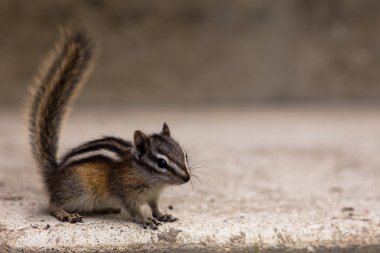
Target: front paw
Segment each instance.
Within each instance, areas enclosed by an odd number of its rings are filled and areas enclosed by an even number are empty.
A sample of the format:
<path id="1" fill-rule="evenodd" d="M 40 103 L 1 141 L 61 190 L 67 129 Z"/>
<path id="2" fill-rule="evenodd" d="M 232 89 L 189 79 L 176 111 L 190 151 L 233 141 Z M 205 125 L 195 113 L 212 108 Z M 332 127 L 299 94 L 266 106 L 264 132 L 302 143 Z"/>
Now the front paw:
<path id="1" fill-rule="evenodd" d="M 139 218 L 135 218 L 135 222 L 142 225 L 143 228 L 146 229 L 148 228 L 153 230 L 157 230 L 159 225 L 161 225 L 162 224 L 152 218 L 146 219 L 147 218 L 137 217 Z"/>
<path id="2" fill-rule="evenodd" d="M 176 218 L 169 214 L 165 214 L 161 215 L 157 217 L 156 218 L 155 216 L 156 220 L 163 222 L 173 222 L 178 221 L 178 218 Z"/>
<path id="3" fill-rule="evenodd" d="M 82 221 L 83 217 L 80 215 L 76 213 L 71 214 L 67 213 L 68 214 L 65 214 L 59 217 L 58 218 L 57 216 L 58 220 L 66 222 L 65 221 L 72 223 L 84 222 Z"/>
<path id="4" fill-rule="evenodd" d="M 158 222 L 154 219 L 150 218 L 146 220 L 142 223 L 142 227 L 145 229 L 149 228 L 153 230 L 157 230 L 159 225 L 160 225 L 162 224 Z"/>

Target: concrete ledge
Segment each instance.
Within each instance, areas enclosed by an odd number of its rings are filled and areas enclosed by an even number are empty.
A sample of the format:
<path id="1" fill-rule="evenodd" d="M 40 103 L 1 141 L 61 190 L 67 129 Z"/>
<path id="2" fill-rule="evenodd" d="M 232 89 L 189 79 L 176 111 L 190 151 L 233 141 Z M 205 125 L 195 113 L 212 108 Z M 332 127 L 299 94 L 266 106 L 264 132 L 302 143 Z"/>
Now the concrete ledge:
<path id="1" fill-rule="evenodd" d="M 46 213 L 47 200 L 33 162 L 28 154 L 27 139 L 18 115 L 12 111 L 0 113 L 1 130 L 0 207 L 0 252 L 148 252 L 206 252 L 210 251 L 263 252 L 380 252 L 380 246 L 380 136 L 380 111 L 373 109 L 355 109 L 350 111 L 337 109 L 294 109 L 228 110 L 190 110 L 183 112 L 162 110 L 132 111 L 122 111 L 114 115 L 109 115 L 105 112 L 74 113 L 68 123 L 63 136 L 63 149 L 104 133 L 117 133 L 126 138 L 130 137 L 134 129 L 157 130 L 165 119 L 171 125 L 172 131 L 188 150 L 193 161 L 203 165 L 198 174 L 200 183 L 194 178 L 193 185 L 169 188 L 163 196 L 162 209 L 173 214 L 181 220 L 177 223 L 161 225 L 158 231 L 143 230 L 137 225 L 128 221 L 127 214 L 85 216 L 85 222 L 80 224 L 60 223 Z M 129 115 L 124 119 L 119 115 Z"/>

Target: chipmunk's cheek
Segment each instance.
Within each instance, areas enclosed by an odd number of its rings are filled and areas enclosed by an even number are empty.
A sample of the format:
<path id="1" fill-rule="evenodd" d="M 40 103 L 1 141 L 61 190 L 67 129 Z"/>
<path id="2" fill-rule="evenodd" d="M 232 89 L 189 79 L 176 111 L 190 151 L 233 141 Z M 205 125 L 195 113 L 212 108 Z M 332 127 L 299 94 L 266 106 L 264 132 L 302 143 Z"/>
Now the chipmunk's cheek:
<path id="1" fill-rule="evenodd" d="M 180 178 L 176 177 L 172 178 L 170 178 L 169 183 L 173 185 L 179 185 L 183 184 L 183 182 Z"/>

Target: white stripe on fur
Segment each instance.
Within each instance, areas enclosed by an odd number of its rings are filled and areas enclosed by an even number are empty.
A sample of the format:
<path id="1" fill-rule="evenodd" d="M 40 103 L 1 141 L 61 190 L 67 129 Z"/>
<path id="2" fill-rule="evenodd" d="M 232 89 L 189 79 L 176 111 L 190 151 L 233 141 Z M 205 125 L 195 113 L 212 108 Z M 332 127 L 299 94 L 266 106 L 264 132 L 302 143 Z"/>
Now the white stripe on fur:
<path id="1" fill-rule="evenodd" d="M 110 159 L 116 162 L 120 161 L 121 159 L 121 157 L 117 153 L 107 149 L 98 149 L 100 150 L 95 150 L 77 154 L 73 156 L 72 156 L 66 161 L 64 165 L 68 164 L 72 162 L 76 162 L 80 160 L 89 158 L 94 156 L 98 156 L 100 155 Z"/>

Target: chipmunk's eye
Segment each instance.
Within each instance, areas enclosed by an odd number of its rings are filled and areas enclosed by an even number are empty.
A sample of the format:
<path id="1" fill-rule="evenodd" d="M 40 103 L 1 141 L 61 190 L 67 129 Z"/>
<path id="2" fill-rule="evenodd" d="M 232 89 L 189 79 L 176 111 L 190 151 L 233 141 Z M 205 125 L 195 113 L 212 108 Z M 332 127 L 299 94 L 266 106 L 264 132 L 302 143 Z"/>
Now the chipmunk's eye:
<path id="1" fill-rule="evenodd" d="M 163 168 L 167 167 L 167 163 L 164 159 L 160 158 L 158 160 L 157 158 L 157 163 L 158 167 Z"/>

